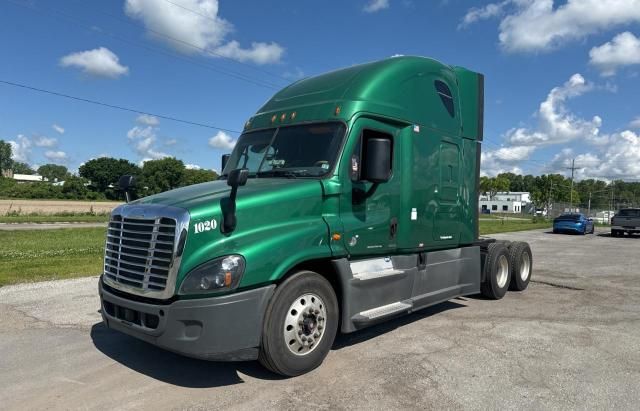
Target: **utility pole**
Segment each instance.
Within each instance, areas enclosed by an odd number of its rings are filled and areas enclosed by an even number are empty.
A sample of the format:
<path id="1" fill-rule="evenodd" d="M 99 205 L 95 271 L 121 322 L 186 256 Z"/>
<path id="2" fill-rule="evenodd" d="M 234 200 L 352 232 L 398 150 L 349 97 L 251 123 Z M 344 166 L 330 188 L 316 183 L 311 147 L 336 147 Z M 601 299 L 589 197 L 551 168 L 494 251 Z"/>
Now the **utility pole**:
<path id="1" fill-rule="evenodd" d="M 575 165 L 575 159 L 576 158 L 572 159 L 572 165 L 573 166 L 566 168 L 571 170 L 571 183 L 570 202 L 570 212 L 573 212 L 573 197 L 574 177 L 574 172 L 576 168 Z"/>
<path id="2" fill-rule="evenodd" d="M 592 193 L 590 190 L 589 194 L 588 207 L 588 215 L 586 216 L 590 217 L 591 203 Z"/>

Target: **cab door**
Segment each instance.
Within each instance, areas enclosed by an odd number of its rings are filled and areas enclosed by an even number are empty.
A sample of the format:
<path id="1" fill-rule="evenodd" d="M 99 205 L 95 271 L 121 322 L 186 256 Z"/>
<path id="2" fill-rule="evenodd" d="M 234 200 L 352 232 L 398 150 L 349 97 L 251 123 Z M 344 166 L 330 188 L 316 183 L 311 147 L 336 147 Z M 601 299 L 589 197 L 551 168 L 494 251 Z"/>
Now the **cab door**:
<path id="1" fill-rule="evenodd" d="M 400 195 L 400 142 L 398 138 L 398 129 L 387 124 L 372 119 L 360 118 L 355 123 L 351 131 L 349 142 L 344 152 L 340 173 L 343 187 L 340 200 L 340 217 L 342 221 L 344 230 L 343 236 L 344 244 L 350 255 L 355 257 L 376 254 L 390 255 L 397 247 Z M 360 180 L 361 167 L 364 147 L 368 138 L 387 138 L 391 140 L 392 148 L 392 172 L 390 181 L 376 185 Z"/>

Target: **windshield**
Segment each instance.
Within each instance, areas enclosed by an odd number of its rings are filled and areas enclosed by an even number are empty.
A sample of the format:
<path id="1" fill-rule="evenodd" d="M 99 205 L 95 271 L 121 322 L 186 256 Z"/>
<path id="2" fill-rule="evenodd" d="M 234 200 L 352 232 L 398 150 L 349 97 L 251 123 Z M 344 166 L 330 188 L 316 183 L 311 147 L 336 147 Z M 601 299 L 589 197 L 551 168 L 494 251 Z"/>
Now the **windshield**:
<path id="1" fill-rule="evenodd" d="M 640 210 L 632 209 L 623 209 L 619 211 L 618 216 L 623 217 L 635 217 L 640 216 Z"/>
<path id="2" fill-rule="evenodd" d="M 345 131 L 345 125 L 335 122 L 283 127 L 246 133 L 240 137 L 223 172 L 223 176 L 235 168 L 248 168 L 252 177 L 317 177 L 325 175 L 332 169 L 337 158 Z"/>

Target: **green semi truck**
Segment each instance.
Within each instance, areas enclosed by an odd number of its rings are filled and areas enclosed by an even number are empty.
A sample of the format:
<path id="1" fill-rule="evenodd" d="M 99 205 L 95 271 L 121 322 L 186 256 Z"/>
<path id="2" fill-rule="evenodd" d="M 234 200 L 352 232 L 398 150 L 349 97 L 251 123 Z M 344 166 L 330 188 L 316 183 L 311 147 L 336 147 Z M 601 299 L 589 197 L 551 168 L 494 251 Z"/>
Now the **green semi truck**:
<path id="1" fill-rule="evenodd" d="M 342 69 L 293 83 L 274 95 L 247 123 L 231 154 L 223 156 L 223 173 L 218 181 L 194 185 L 135 200 L 113 210 L 108 227 L 103 274 L 98 284 L 104 322 L 110 328 L 186 356 L 211 360 L 258 360 L 272 371 L 287 376 L 301 375 L 319 366 L 330 350 L 338 331 L 347 333 L 460 296 L 478 294 L 500 300 L 508 289 L 525 290 L 532 272 L 532 256 L 528 243 L 508 243 L 478 237 L 478 186 L 483 123 L 483 75 L 422 57 L 398 57 Z M 132 179 L 124 178 L 121 183 L 126 191 Z"/>

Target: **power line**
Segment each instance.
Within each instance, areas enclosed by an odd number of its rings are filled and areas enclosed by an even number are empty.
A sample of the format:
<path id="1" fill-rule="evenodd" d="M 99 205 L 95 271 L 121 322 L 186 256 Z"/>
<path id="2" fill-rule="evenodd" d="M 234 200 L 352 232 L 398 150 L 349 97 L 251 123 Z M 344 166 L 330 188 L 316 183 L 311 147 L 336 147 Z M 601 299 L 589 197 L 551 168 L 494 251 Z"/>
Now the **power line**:
<path id="1" fill-rule="evenodd" d="M 103 35 L 108 36 L 124 43 L 181 60 L 239 80 L 247 82 L 257 86 L 268 88 L 274 90 L 281 88 L 282 86 L 262 80 L 255 79 L 233 70 L 225 69 L 201 62 L 183 55 L 165 50 L 158 49 L 126 38 L 109 31 L 99 28 L 96 31 L 96 27 L 85 21 L 69 14 L 53 8 L 35 7 L 36 6 L 21 3 L 11 0 L 7 1 L 16 5 L 33 11 L 69 21 L 76 25 L 85 29 L 98 32 Z M 103 12 L 103 13 L 111 15 L 109 13 Z"/>
<path id="2" fill-rule="evenodd" d="M 240 131 L 224 128 L 209 124 L 201 123 L 170 116 L 152 113 L 150 112 L 107 103 L 66 94 L 39 88 L 23 84 L 8 81 L 0 79 L 0 83 L 16 87 L 30 90 L 65 98 L 101 106 L 124 111 L 153 116 L 163 119 L 201 127 L 237 134 L 241 133 Z"/>

